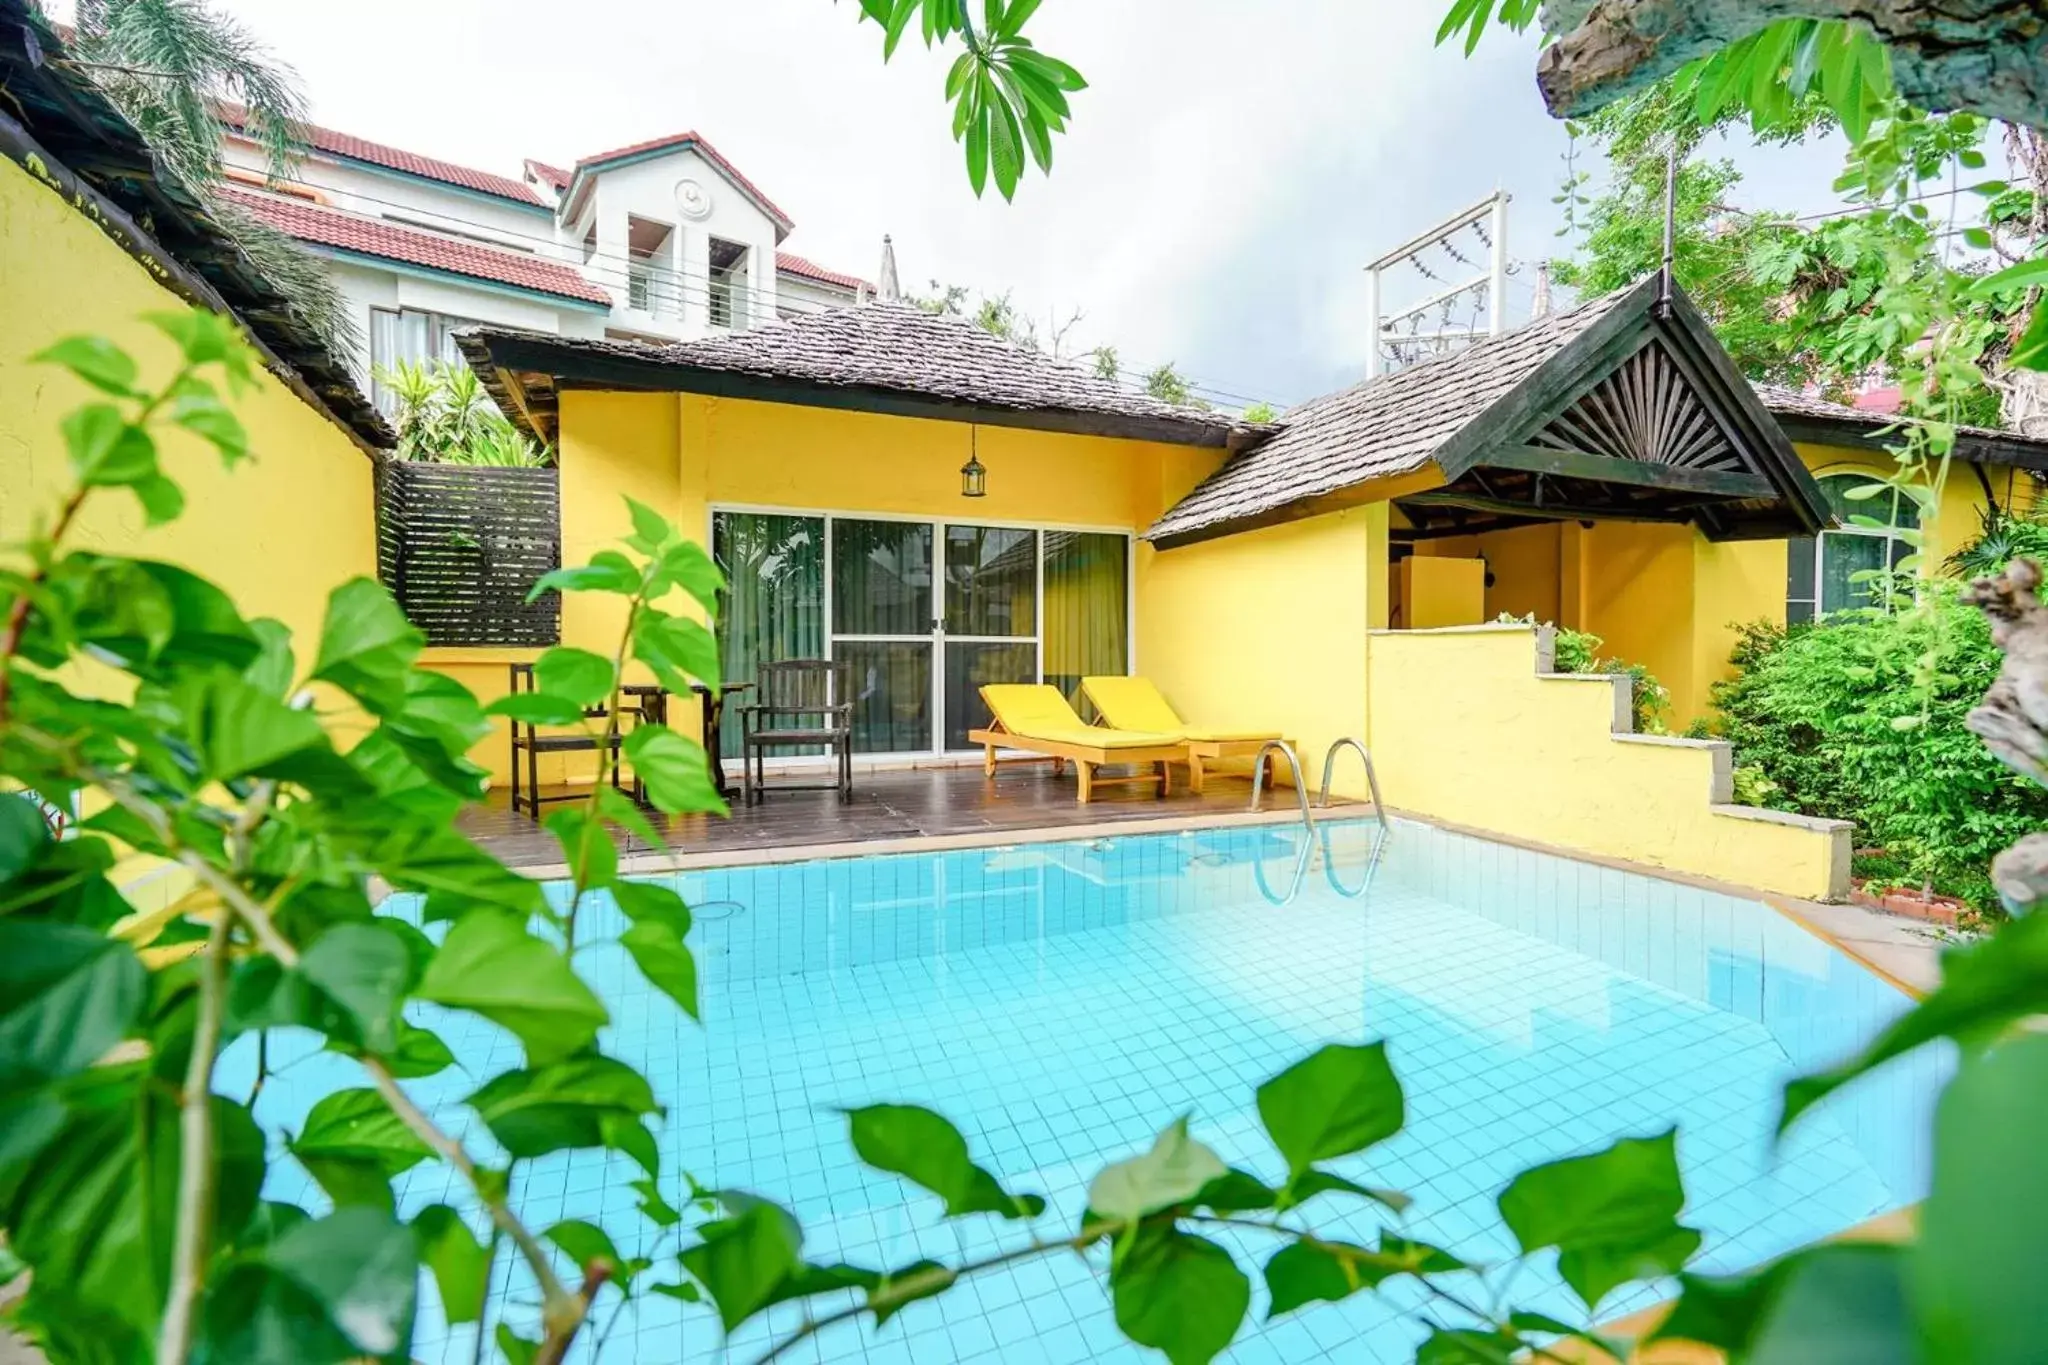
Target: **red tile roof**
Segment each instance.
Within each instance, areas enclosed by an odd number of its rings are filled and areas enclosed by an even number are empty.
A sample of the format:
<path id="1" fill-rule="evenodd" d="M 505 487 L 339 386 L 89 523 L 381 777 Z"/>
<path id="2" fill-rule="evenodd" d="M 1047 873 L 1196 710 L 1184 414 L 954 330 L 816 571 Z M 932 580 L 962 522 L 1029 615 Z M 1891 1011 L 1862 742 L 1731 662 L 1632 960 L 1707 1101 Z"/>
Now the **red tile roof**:
<path id="1" fill-rule="evenodd" d="M 531 187 L 517 180 L 399 149 L 334 130 L 308 125 L 304 129 L 309 144 L 318 151 L 525 204 L 546 206 Z M 243 126 L 244 109 L 229 104 L 222 109 L 223 122 L 240 131 Z"/>
<path id="2" fill-rule="evenodd" d="M 611 306 L 611 296 L 566 264 L 525 253 L 503 250 L 403 227 L 305 202 L 223 187 L 220 193 L 289 235 L 303 241 L 579 301 Z"/>
<path id="3" fill-rule="evenodd" d="M 792 275 L 851 290 L 874 293 L 874 286 L 858 277 L 830 270 L 814 263 L 806 258 L 785 252 L 778 252 L 776 258 L 777 269 L 779 273 Z"/>
<path id="4" fill-rule="evenodd" d="M 716 167 L 778 224 L 785 235 L 794 228 L 794 222 L 711 144 L 693 130 L 625 146 L 578 159 L 576 171 L 596 168 L 611 161 L 652 152 L 693 148 Z"/>
<path id="5" fill-rule="evenodd" d="M 525 168 L 530 175 L 558 191 L 566 189 L 572 177 L 569 171 L 528 157 L 524 162 Z"/>

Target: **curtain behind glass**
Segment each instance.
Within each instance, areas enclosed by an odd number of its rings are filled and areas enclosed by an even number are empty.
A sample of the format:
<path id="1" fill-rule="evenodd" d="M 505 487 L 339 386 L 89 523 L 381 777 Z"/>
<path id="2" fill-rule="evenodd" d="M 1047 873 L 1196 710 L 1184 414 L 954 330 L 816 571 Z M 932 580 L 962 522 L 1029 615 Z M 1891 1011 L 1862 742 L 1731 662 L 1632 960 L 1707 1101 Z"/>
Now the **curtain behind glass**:
<path id="1" fill-rule="evenodd" d="M 932 575 L 933 529 L 930 523 L 834 518 L 833 523 L 833 630 L 836 635 L 881 635 L 930 636 L 934 617 Z"/>
<path id="2" fill-rule="evenodd" d="M 1038 538 L 1035 531 L 968 525 L 947 525 L 945 533 L 945 629 L 949 635 L 1031 637 L 1038 631 L 1036 610 Z"/>
<path id="3" fill-rule="evenodd" d="M 1129 539 L 1124 535 L 1057 531 L 1045 533 L 1044 584 L 1044 680 L 1067 695 L 1090 721 L 1093 713 L 1079 697 L 1079 680 L 1086 675 L 1126 673 L 1129 665 L 1128 608 Z"/>
<path id="4" fill-rule="evenodd" d="M 824 518 L 763 514 L 719 512 L 713 516 L 713 555 L 728 584 L 724 609 L 719 615 L 717 632 L 725 681 L 751 682 L 760 663 L 824 658 Z M 739 757 L 740 728 L 735 724 L 722 728 L 722 757 Z"/>

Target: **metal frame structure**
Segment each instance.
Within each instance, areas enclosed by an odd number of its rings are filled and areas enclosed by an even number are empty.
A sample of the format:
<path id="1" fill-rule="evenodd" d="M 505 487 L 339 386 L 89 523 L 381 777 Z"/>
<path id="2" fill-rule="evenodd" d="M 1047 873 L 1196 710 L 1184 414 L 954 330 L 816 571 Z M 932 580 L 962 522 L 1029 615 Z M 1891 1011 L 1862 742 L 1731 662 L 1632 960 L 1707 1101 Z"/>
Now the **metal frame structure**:
<path id="1" fill-rule="evenodd" d="M 1367 264 L 1370 331 L 1367 378 L 1386 373 L 1386 348 L 1391 334 L 1403 321 L 1411 323 L 1411 331 L 1394 338 L 1400 345 L 1433 344 L 1439 354 L 1451 344 L 1499 334 L 1505 329 L 1505 300 L 1509 261 L 1507 254 L 1507 209 L 1511 196 L 1500 190 Z M 1452 243 L 1455 236 L 1470 230 L 1487 246 L 1489 260 L 1486 269 L 1394 314 L 1383 314 L 1383 275 L 1395 266 L 1410 265 L 1427 279 L 1439 279 L 1421 260 L 1426 252 L 1441 251 L 1460 264 L 1473 265 Z M 1485 329 L 1449 327 L 1448 310 L 1459 298 L 1477 293 L 1488 312 Z M 1442 312 L 1444 323 L 1431 333 L 1412 330 L 1414 324 L 1433 308 Z"/>

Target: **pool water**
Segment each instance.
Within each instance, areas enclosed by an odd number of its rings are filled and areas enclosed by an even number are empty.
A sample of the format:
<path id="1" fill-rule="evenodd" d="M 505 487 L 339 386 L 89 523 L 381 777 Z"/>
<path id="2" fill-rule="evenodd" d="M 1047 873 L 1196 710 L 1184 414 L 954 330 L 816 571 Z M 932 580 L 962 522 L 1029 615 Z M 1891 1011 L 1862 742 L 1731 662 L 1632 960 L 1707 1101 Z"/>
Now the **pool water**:
<path id="1" fill-rule="evenodd" d="M 677 881 L 696 910 L 703 1027 L 646 989 L 619 950 L 599 947 L 581 958 L 614 1012 L 605 1048 L 647 1072 L 670 1115 L 660 1138 L 670 1200 L 685 1169 L 708 1187 L 751 1189 L 782 1201 L 804 1224 L 808 1257 L 878 1266 L 983 1254 L 1028 1238 L 1028 1229 L 983 1218 L 943 1223 L 935 1200 L 856 1161 L 838 1108 L 888 1100 L 944 1112 L 1007 1187 L 1048 1196 L 1045 1233 L 1070 1225 L 1098 1168 L 1139 1150 L 1179 1114 L 1227 1161 L 1272 1177 L 1281 1173 L 1252 1103 L 1256 1084 L 1327 1042 L 1384 1038 L 1409 1100 L 1406 1131 L 1337 1170 L 1415 1196 L 1403 1230 L 1480 1260 L 1513 1254 L 1492 1199 L 1521 1168 L 1676 1124 L 1703 1268 L 1737 1270 L 1921 1197 L 1928 1176 L 1924 1135 L 1941 1059 L 1910 1059 L 1848 1089 L 1772 1148 L 1777 1089 L 1787 1076 L 1837 1059 L 1910 1002 L 1841 952 L 1762 904 L 1402 823 L 1383 842 L 1374 823 L 1328 822 L 1310 844 L 1298 829 L 1273 826 L 692 872 Z M 874 1362 L 1158 1360 L 1117 1333 L 1099 1264 L 1068 1256 L 1018 1263 L 909 1308 L 880 1331 L 850 1323 L 809 1341 L 794 1360 Z M 1408 1361 L 1421 1333 L 1399 1288 L 1265 1322 L 1256 1272 L 1252 1312 L 1227 1358 L 1235 1362 Z M 605 1360 L 750 1362 L 801 1318 L 792 1305 L 724 1340 L 711 1312 L 654 1296 L 615 1323 Z M 625 1159 L 590 1151 L 524 1164 L 515 1195 L 530 1226 L 583 1217 L 624 1233 L 622 1251 L 645 1251 Z M 470 1073 L 414 1083 L 415 1093 L 483 1150 L 490 1138 L 457 1104 L 478 1079 L 520 1062 L 516 1040 L 470 1015 L 431 1016 Z M 265 1089 L 265 1117 L 289 1123 L 328 1087 L 360 1083 L 338 1059 L 307 1057 Z M 1578 1322 L 1584 1315 L 1545 1264 L 1517 1280 L 1514 1302 Z M 444 1329 L 423 1305 L 419 1357 L 468 1361 L 473 1328 Z M 420 1168 L 401 1182 L 403 1207 L 468 1202 L 442 1171 Z M 1382 1218 L 1326 1199 L 1309 1212 L 1331 1235 L 1367 1241 Z M 524 1274 L 502 1267 L 496 1292 L 531 1300 Z M 1602 1306 L 1608 1318 L 1659 1297 L 1647 1287 Z M 1255 1266 L 1272 1244 L 1252 1240 L 1240 1262 Z"/>

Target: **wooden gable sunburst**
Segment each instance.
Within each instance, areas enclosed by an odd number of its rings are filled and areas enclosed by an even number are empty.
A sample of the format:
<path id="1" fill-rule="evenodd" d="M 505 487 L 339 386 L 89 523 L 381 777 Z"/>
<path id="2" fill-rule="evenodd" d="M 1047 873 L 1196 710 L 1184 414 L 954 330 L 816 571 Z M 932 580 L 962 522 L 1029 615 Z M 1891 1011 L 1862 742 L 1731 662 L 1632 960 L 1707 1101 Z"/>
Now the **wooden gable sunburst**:
<path id="1" fill-rule="evenodd" d="M 1421 539 L 1560 520 L 1625 520 L 1695 524 L 1711 540 L 1808 536 L 1830 523 L 1830 513 L 1800 458 L 1696 309 L 1679 290 L 1666 296 L 1653 278 L 1461 430 L 1434 456 L 1446 479 L 1442 487 L 1398 500 L 1410 524 L 1403 538 Z"/>

